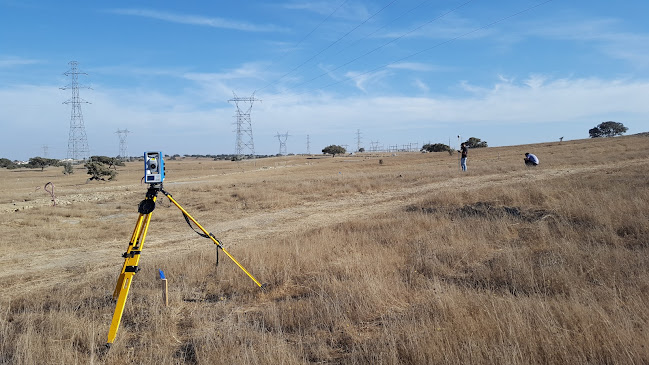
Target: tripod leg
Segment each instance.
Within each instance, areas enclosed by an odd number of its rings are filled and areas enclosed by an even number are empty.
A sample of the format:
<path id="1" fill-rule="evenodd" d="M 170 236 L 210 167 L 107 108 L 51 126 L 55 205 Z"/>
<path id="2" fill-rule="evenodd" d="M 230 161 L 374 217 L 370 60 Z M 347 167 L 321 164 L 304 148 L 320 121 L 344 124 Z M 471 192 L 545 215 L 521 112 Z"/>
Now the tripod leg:
<path id="1" fill-rule="evenodd" d="M 124 255 L 125 261 L 114 292 L 113 297 L 117 301 L 114 313 L 108 335 L 107 345 L 111 345 L 114 341 L 119 327 L 134 274 L 139 270 L 138 266 L 141 253 L 151 219 L 151 211 L 145 214 L 141 213 L 139 217 L 127 251 Z M 156 197 L 154 196 L 150 199 L 155 203 Z"/>
<path id="2" fill-rule="evenodd" d="M 126 252 L 123 256 L 126 258 L 127 256 L 132 255 L 133 248 L 137 246 L 138 241 L 143 225 L 145 214 L 140 214 L 131 238 L 129 242 L 129 246 Z M 121 286 L 122 287 L 125 275 L 125 271 L 127 264 L 126 260 L 125 260 L 113 294 L 113 299 L 117 300 Z"/>
<path id="3" fill-rule="evenodd" d="M 176 207 L 182 211 L 185 216 L 189 219 L 208 237 L 235 263 L 242 271 L 248 275 L 248 277 L 254 281 L 256 285 L 263 289 L 266 287 L 263 285 L 251 274 L 233 257 L 230 253 L 225 250 L 220 242 L 210 233 L 205 230 L 189 213 L 176 202 L 170 194 L 163 190 L 161 190 L 165 195 Z"/>

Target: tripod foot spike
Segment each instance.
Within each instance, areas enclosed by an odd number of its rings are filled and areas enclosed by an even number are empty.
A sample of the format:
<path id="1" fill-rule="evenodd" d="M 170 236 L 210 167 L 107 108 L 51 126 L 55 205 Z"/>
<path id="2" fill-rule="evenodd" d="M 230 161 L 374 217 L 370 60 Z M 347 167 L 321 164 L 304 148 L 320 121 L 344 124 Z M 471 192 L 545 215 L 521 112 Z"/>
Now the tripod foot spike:
<path id="1" fill-rule="evenodd" d="M 98 346 L 97 350 L 97 354 L 100 359 L 104 359 L 108 354 L 111 348 L 112 344 L 113 343 L 107 343 L 103 346 Z"/>

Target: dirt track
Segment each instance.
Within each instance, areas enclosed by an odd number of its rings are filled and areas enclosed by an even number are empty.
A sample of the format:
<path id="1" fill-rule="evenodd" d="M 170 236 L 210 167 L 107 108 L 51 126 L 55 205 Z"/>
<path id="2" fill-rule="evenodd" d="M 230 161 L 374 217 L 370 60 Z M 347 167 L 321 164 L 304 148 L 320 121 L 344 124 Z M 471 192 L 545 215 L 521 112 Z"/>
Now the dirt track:
<path id="1" fill-rule="evenodd" d="M 199 222 L 210 229 L 236 257 L 237 247 L 253 241 L 266 240 L 270 237 L 279 237 L 314 228 L 323 227 L 357 218 L 401 209 L 423 197 L 450 191 L 459 192 L 495 186 L 536 182 L 572 174 L 595 173 L 637 162 L 632 161 L 575 168 L 539 168 L 487 175 L 468 175 L 437 182 L 373 193 L 359 193 L 344 199 L 305 201 L 300 205 L 272 212 L 251 213 L 243 218 L 214 222 Z M 116 252 L 114 244 L 91 244 L 81 255 L 78 246 L 17 255 L 5 255 L 0 258 L 0 281 L 15 283 L 0 288 L 0 299 L 14 298 L 29 292 L 74 279 L 80 273 L 87 275 L 116 275 L 115 270 L 124 261 L 119 256 L 122 252 Z M 176 232 L 166 231 L 164 235 L 148 234 L 142 258 L 152 258 L 169 255 L 178 251 L 180 244 L 187 251 L 203 248 L 210 243 L 186 228 Z M 85 194 L 81 193 L 69 195 L 59 202 L 100 200 L 105 194 L 131 194 L 122 192 L 124 186 L 107 186 L 103 190 Z M 49 205 L 50 199 L 39 199 L 29 202 L 29 206 Z M 186 184 L 202 183 L 202 179 L 193 179 L 179 183 Z M 0 210 L 1 214 L 10 214 L 11 209 Z M 121 241 L 125 250 L 128 237 Z M 5 279 L 20 276 L 20 281 Z M 5 208 L 11 208 L 10 204 L 4 204 Z M 134 212 L 133 223 L 136 217 Z"/>

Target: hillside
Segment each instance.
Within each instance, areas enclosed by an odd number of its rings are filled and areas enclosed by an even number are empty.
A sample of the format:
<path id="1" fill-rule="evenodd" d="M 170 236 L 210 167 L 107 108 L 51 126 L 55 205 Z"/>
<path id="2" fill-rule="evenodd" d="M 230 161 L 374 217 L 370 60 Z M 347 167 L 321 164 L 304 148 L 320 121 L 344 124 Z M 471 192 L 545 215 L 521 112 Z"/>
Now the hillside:
<path id="1" fill-rule="evenodd" d="M 445 153 L 360 154 L 353 156 L 292 156 L 238 162 L 186 159 L 167 161 L 165 189 L 224 245 L 256 278 L 270 286 L 263 292 L 223 254 L 216 269 L 214 244 L 191 231 L 178 209 L 163 197 L 157 204 L 117 340 L 108 354 L 102 350 L 114 308 L 111 296 L 136 219 L 138 203 L 145 197 L 141 162 L 119 168 L 116 182 L 87 182 L 84 168 L 64 177 L 59 167 L 41 170 L 0 170 L 0 246 L 0 363 L 39 363 L 60 362 L 122 364 L 225 363 L 249 364 L 354 363 L 416 364 L 640 363 L 649 362 L 646 304 L 649 300 L 649 185 L 647 179 L 646 135 L 469 150 L 468 172 L 459 171 L 458 158 Z M 170 306 L 162 306 L 157 271 L 162 268 L 169 279 Z M 541 166 L 527 169 L 522 162 L 524 152 L 536 153 Z M 56 206 L 43 186 L 53 182 Z"/>

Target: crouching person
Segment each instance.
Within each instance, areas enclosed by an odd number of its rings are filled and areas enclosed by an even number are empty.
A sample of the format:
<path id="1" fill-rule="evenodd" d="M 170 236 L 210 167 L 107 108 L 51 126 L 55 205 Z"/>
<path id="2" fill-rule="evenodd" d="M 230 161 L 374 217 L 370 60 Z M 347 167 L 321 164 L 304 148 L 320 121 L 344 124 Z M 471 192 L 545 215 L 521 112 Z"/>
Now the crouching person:
<path id="1" fill-rule="evenodd" d="M 525 153 L 525 156 L 524 161 L 526 166 L 538 166 L 539 164 L 539 159 L 533 154 L 529 153 Z"/>

